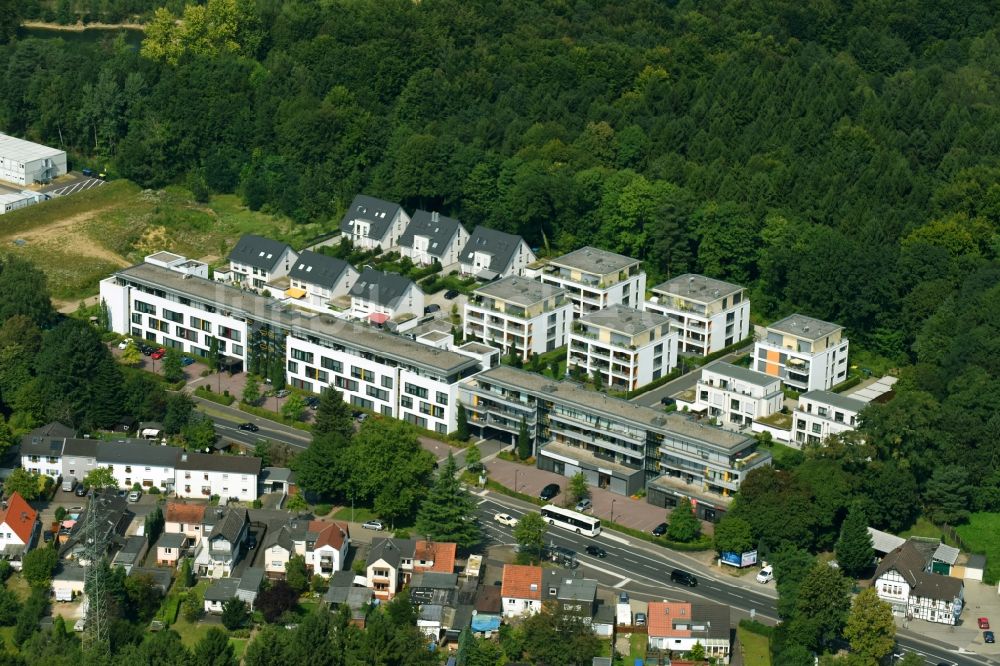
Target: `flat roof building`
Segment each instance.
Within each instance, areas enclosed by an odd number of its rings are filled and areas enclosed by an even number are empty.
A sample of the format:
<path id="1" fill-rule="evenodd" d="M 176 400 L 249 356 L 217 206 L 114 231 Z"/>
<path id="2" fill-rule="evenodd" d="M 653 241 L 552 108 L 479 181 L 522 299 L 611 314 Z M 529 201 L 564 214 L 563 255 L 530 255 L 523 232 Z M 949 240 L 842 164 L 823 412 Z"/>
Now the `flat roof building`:
<path id="1" fill-rule="evenodd" d="M 660 313 L 670 317 L 680 332 L 680 352 L 706 356 L 749 337 L 749 301 L 746 297 L 744 287 L 698 274 L 682 274 L 652 288 L 652 295 L 643 306 L 645 310 Z"/>
<path id="2" fill-rule="evenodd" d="M 559 257 L 538 260 L 527 267 L 526 276 L 539 278 L 542 282 L 566 288 L 569 299 L 573 302 L 575 317 L 619 304 L 641 309 L 646 287 L 646 275 L 639 260 L 595 247 L 587 246 Z"/>
<path id="3" fill-rule="evenodd" d="M 46 182 L 67 173 L 67 160 L 65 151 L 53 148 L 4 134 L 0 134 L 0 180 L 24 186 L 40 182 Z"/>

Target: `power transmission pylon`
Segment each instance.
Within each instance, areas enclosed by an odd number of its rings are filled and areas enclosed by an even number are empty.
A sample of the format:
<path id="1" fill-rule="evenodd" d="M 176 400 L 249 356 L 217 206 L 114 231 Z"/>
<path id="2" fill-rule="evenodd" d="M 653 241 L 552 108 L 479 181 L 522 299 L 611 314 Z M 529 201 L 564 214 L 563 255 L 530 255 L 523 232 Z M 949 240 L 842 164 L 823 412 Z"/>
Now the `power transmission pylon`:
<path id="1" fill-rule="evenodd" d="M 105 498 L 95 489 L 89 498 L 82 533 L 84 544 L 83 556 L 86 560 L 85 575 L 85 585 L 88 601 L 86 617 L 86 640 L 88 649 L 94 654 L 110 656 L 109 625 L 107 614 L 107 583 L 105 576 L 107 570 L 103 565 L 107 554 L 106 529 L 102 529 L 103 521 L 99 515 L 99 508 Z"/>

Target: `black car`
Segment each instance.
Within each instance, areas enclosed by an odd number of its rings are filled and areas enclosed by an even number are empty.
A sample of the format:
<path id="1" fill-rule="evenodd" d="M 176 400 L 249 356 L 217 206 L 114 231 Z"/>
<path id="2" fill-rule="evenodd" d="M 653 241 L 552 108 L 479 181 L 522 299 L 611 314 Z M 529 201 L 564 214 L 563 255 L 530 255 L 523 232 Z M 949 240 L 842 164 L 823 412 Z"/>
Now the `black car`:
<path id="1" fill-rule="evenodd" d="M 247 539 L 246 543 L 248 549 L 251 550 L 255 549 L 257 545 L 257 537 L 254 533 L 249 533 Z"/>
<path id="2" fill-rule="evenodd" d="M 659 524 L 652 529 L 651 534 L 658 537 L 663 536 L 666 534 L 668 528 L 668 524 L 664 522 Z"/>
<path id="3" fill-rule="evenodd" d="M 432 304 L 424 307 L 424 314 L 431 314 L 440 311 L 440 305 L 436 304 Z"/>
<path id="4" fill-rule="evenodd" d="M 664 406 L 670 406 L 676 404 L 676 399 L 671 397 L 662 397 L 660 403 Z"/>
<path id="5" fill-rule="evenodd" d="M 694 575 L 682 570 L 676 569 L 672 571 L 670 578 L 672 582 L 691 587 L 697 587 L 697 579 Z"/>
<path id="6" fill-rule="evenodd" d="M 447 290 L 444 295 L 444 298 L 450 300 L 455 298 L 459 295 L 460 291 L 453 289 Z"/>
<path id="7" fill-rule="evenodd" d="M 543 500 L 548 501 L 552 499 L 559 494 L 560 488 L 558 484 L 552 483 L 545 486 L 541 491 L 539 497 Z"/>
<path id="8" fill-rule="evenodd" d="M 586 554 L 602 559 L 607 557 L 607 552 L 602 548 L 598 546 L 594 545 L 588 545 L 586 548 Z"/>
<path id="9" fill-rule="evenodd" d="M 320 398 L 315 396 L 311 396 L 306 398 L 304 402 L 309 408 L 314 410 L 317 409 L 320 403 Z"/>
<path id="10" fill-rule="evenodd" d="M 250 422 L 246 422 L 239 424 L 238 429 L 242 431 L 246 431 L 255 432 L 259 431 L 259 427 L 255 424 Z"/>
<path id="11" fill-rule="evenodd" d="M 155 348 L 151 346 L 145 344 L 141 344 L 139 348 L 143 355 L 150 356 L 155 350 Z"/>
<path id="12" fill-rule="evenodd" d="M 78 497 L 85 497 L 87 494 L 87 488 L 81 483 L 75 487 L 74 494 Z"/>

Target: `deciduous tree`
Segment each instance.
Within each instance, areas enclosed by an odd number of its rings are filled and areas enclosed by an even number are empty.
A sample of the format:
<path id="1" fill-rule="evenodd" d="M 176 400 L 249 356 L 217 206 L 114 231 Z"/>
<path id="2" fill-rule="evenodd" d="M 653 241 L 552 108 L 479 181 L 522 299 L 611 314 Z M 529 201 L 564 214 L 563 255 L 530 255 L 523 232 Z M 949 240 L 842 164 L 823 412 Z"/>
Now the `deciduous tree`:
<path id="1" fill-rule="evenodd" d="M 670 520 L 666 536 L 671 540 L 684 543 L 693 541 L 699 537 L 701 532 L 701 523 L 694 514 L 693 508 L 689 498 L 682 497 L 670 515 Z"/>
<path id="2" fill-rule="evenodd" d="M 794 616 L 791 622 L 790 633 L 801 643 L 815 650 L 819 650 L 839 635 L 846 621 L 850 603 L 851 582 L 841 574 L 840 570 L 822 562 L 816 562 L 799 586 Z"/>
<path id="3" fill-rule="evenodd" d="M 20 494 L 22 498 L 30 502 L 34 500 L 39 496 L 41 488 L 40 483 L 40 476 L 36 473 L 28 471 L 22 467 L 16 467 L 3 483 L 4 494 L 9 497 L 15 493 Z"/>
<path id="4" fill-rule="evenodd" d="M 249 618 L 249 609 L 243 600 L 234 597 L 228 600 L 223 604 L 222 611 L 221 620 L 223 624 L 228 630 L 233 631 L 243 627 Z"/>
<path id="5" fill-rule="evenodd" d="M 304 556 L 296 554 L 291 556 L 285 566 L 286 580 L 289 586 L 298 594 L 304 593 L 308 587 L 308 576 Z"/>
<path id="6" fill-rule="evenodd" d="M 540 558 L 544 544 L 544 540 L 547 529 L 547 524 L 538 512 L 528 512 L 522 516 L 513 530 L 513 536 L 522 550 L 532 553 L 535 557 Z"/>
<path id="7" fill-rule="evenodd" d="M 522 461 L 530 457 L 532 452 L 532 441 L 527 428 L 526 420 L 522 417 L 519 429 L 517 441 L 517 452 L 518 456 Z"/>
<path id="8" fill-rule="evenodd" d="M 874 588 L 870 587 L 861 591 L 854 599 L 844 630 L 844 635 L 850 643 L 852 652 L 862 658 L 864 666 L 876 666 L 894 650 L 896 627 L 891 607 L 879 598 Z"/>

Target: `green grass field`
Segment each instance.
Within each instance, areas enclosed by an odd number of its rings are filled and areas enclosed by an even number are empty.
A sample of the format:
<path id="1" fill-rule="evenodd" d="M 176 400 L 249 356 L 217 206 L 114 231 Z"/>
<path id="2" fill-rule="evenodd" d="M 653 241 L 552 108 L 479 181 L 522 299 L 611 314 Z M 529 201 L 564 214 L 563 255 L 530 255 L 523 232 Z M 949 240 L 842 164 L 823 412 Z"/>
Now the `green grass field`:
<path id="1" fill-rule="evenodd" d="M 629 664 L 635 659 L 644 659 L 646 655 L 648 644 L 648 638 L 647 634 L 641 633 L 630 634 L 630 645 Z"/>
<path id="2" fill-rule="evenodd" d="M 4 223 L 0 228 L 0 253 L 21 256 L 35 263 L 46 273 L 52 297 L 67 302 L 97 293 L 97 283 L 112 271 L 141 261 L 144 256 L 159 250 L 166 250 L 213 263 L 222 262 L 241 234 L 256 233 L 287 242 L 298 249 L 323 232 L 321 224 L 295 225 L 290 219 L 247 210 L 236 195 L 218 195 L 207 204 L 196 203 L 187 190 L 175 186 L 156 191 L 143 190 L 128 181 L 121 180 L 78 194 L 58 198 L 4 215 Z"/>
<path id="3" fill-rule="evenodd" d="M 989 584 L 996 584 L 1000 579 L 1000 513 L 973 513 L 968 524 L 959 526 L 955 528 L 963 542 L 975 553 L 985 554 L 987 561 L 984 581 Z"/>
<path id="4" fill-rule="evenodd" d="M 939 528 L 930 521 L 921 516 L 917 521 L 910 529 L 899 534 L 900 537 L 906 539 L 912 537 L 921 537 L 939 539 L 953 546 L 958 546 L 952 539 L 948 538 Z"/>
<path id="5" fill-rule="evenodd" d="M 765 636 L 751 632 L 741 626 L 737 630 L 739 642 L 742 648 L 743 662 L 744 666 L 771 666 L 770 648 L 769 639 Z"/>

